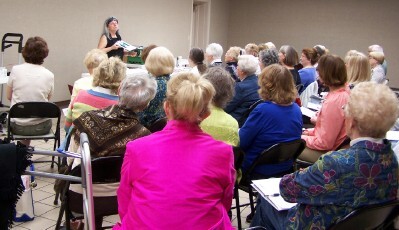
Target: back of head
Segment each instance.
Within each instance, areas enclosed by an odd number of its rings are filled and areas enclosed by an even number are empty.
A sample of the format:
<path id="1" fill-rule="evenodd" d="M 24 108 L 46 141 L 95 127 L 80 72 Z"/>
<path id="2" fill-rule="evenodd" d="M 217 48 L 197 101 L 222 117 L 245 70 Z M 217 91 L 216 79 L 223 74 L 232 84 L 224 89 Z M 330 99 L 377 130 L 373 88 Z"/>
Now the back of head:
<path id="1" fill-rule="evenodd" d="M 215 91 L 211 83 L 207 80 L 201 77 L 191 73 L 187 72 L 183 72 L 178 74 L 169 80 L 167 85 L 167 89 L 166 100 L 170 107 L 173 119 L 178 120 L 182 120 L 187 121 L 193 123 L 198 123 L 202 120 L 204 115 L 209 113 L 209 105 L 215 93 Z"/>
<path id="2" fill-rule="evenodd" d="M 259 50 L 258 46 L 254 43 L 250 43 L 245 46 L 245 50 L 246 54 L 248 54 L 252 55 L 256 57 L 258 57 Z"/>
<path id="3" fill-rule="evenodd" d="M 240 54 L 241 48 L 237 46 L 232 46 L 234 47 L 230 47 L 228 51 L 227 50 L 226 55 L 229 55 L 236 63 L 238 60 L 238 56 L 240 56 Z"/>
<path id="4" fill-rule="evenodd" d="M 87 53 L 83 61 L 85 65 L 88 70 L 91 70 L 99 66 L 100 63 L 108 58 L 107 54 L 103 51 L 99 49 L 93 49 Z"/>
<path id="5" fill-rule="evenodd" d="M 277 51 L 277 49 L 274 43 L 270 42 L 267 42 L 265 43 L 266 49 L 276 49 Z"/>
<path id="6" fill-rule="evenodd" d="M 202 49 L 197 47 L 195 47 L 191 49 L 189 53 L 189 58 L 197 67 L 200 74 L 204 74 L 206 72 L 207 68 L 206 64 L 204 62 L 205 57 L 204 53 Z"/>
<path id="7" fill-rule="evenodd" d="M 394 92 L 386 85 L 373 82 L 361 82 L 352 89 L 348 103 L 345 107 L 345 116 L 353 118 L 361 137 L 383 138 L 388 130 L 393 126 L 399 114 L 398 104 L 399 102 Z"/>
<path id="8" fill-rule="evenodd" d="M 262 50 L 259 54 L 259 58 L 260 60 L 263 64 L 266 67 L 272 64 L 278 64 L 279 60 L 278 55 L 278 51 L 275 49 L 268 49 L 266 50 Z"/>
<path id="9" fill-rule="evenodd" d="M 325 85 L 329 86 L 340 87 L 346 84 L 347 80 L 347 73 L 345 64 L 343 60 L 339 57 L 338 56 L 329 54 L 324 54 L 319 60 L 317 69 L 319 73 L 319 76 L 322 80 Z"/>
<path id="10" fill-rule="evenodd" d="M 243 71 L 247 76 L 255 74 L 259 64 L 258 63 L 258 59 L 252 55 L 240 55 L 238 58 L 238 62 L 237 64 L 241 71 Z"/>
<path id="11" fill-rule="evenodd" d="M 31 37 L 26 41 L 25 45 L 22 50 L 22 55 L 24 59 L 27 63 L 40 65 L 43 64 L 44 60 L 48 55 L 49 51 L 46 41 L 42 38 L 37 36 L 35 37 Z"/>
<path id="12" fill-rule="evenodd" d="M 163 47 L 156 47 L 150 51 L 147 58 L 145 62 L 145 66 L 146 68 L 152 76 L 156 77 L 165 75 L 169 75 L 173 72 L 175 64 L 174 56 L 173 55 L 167 48 Z"/>
<path id="13" fill-rule="evenodd" d="M 258 83 L 260 87 L 259 94 L 263 100 L 267 100 L 272 101 L 278 104 L 288 104 L 293 102 L 296 98 L 297 93 L 292 75 L 289 70 L 285 67 L 278 64 L 272 64 L 263 69 L 258 78 Z"/>
<path id="14" fill-rule="evenodd" d="M 216 93 L 212 101 L 215 106 L 220 108 L 224 108 L 227 104 L 227 102 L 231 100 L 234 94 L 234 85 L 235 85 L 234 81 L 231 77 L 230 73 L 225 70 L 224 68 L 220 67 L 213 67 L 209 69 L 209 70 L 203 77 L 213 84 L 212 85 L 215 89 Z"/>
<path id="15" fill-rule="evenodd" d="M 347 70 L 348 82 L 356 84 L 360 82 L 366 81 L 370 81 L 371 77 L 371 69 L 369 61 L 367 56 L 364 54 L 360 52 L 356 51 L 351 51 L 353 52 L 348 53 L 346 57 L 345 56 L 345 61 L 347 68 Z"/>
<path id="16" fill-rule="evenodd" d="M 311 64 L 314 65 L 316 64 L 319 58 L 317 51 L 315 48 L 304 48 L 302 51 L 302 52 L 306 57 L 306 58 L 310 60 Z"/>
<path id="17" fill-rule="evenodd" d="M 368 47 L 368 52 L 380 52 L 384 53 L 383 48 L 379 45 L 375 44 Z"/>
<path id="18" fill-rule="evenodd" d="M 121 82 L 126 76 L 126 64 L 122 62 L 119 58 L 113 57 L 110 58 L 100 63 L 100 65 L 94 70 L 93 77 L 93 85 L 94 87 L 99 86 L 108 89 L 110 89 L 112 93 L 116 94 Z"/>
<path id="19" fill-rule="evenodd" d="M 280 52 L 285 55 L 285 58 L 283 60 L 283 64 L 284 64 L 289 67 L 292 67 L 299 63 L 299 59 L 297 51 L 292 46 L 288 45 L 284 45 L 280 48 L 279 52 Z"/>
<path id="20" fill-rule="evenodd" d="M 385 56 L 384 58 L 384 53 L 380 52 L 372 51 L 374 52 L 370 52 L 369 55 L 369 57 L 371 57 L 375 59 L 379 64 L 382 64 L 384 62 Z"/>
<path id="21" fill-rule="evenodd" d="M 144 63 L 145 63 L 147 58 L 150 51 L 155 48 L 159 46 L 156 46 L 158 45 L 153 44 L 149 45 L 144 48 L 143 49 L 141 53 L 141 57 Z"/>
<path id="22" fill-rule="evenodd" d="M 121 84 L 119 91 L 119 105 L 123 108 L 131 110 L 137 112 L 141 111 L 145 109 L 149 103 L 155 96 L 157 88 L 157 84 L 155 79 L 144 73 L 141 73 L 131 77 L 125 78 Z"/>
<path id="23" fill-rule="evenodd" d="M 213 56 L 214 59 L 221 59 L 223 53 L 223 49 L 221 45 L 217 43 L 212 43 L 208 45 L 206 49 L 206 53 Z"/>
<path id="24" fill-rule="evenodd" d="M 329 52 L 329 50 L 323 45 L 316 45 L 312 48 L 315 48 L 318 54 L 319 59 L 322 55 L 330 53 Z"/>

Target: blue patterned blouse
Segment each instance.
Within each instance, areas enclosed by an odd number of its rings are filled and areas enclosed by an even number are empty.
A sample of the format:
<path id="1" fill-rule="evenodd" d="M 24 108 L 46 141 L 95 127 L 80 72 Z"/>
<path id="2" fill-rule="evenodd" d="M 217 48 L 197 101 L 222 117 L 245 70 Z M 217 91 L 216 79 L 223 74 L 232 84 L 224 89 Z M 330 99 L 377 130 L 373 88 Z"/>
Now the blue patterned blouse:
<path id="1" fill-rule="evenodd" d="M 367 140 L 358 142 L 346 150 L 336 151 L 326 154 L 312 166 L 302 171 L 298 171 L 283 177 L 280 183 L 280 191 L 285 200 L 298 203 L 299 204 L 289 210 L 286 224 L 288 229 L 325 229 L 338 219 L 343 217 L 355 209 L 367 205 L 387 202 L 396 199 L 398 187 L 398 162 L 391 148 L 391 144 L 386 140 L 381 144 L 375 143 Z"/>
<path id="2" fill-rule="evenodd" d="M 164 117 L 166 116 L 163 107 L 163 103 L 166 97 L 167 83 L 170 79 L 170 75 L 166 75 L 162 76 L 155 77 L 157 84 L 157 91 L 154 99 L 152 100 L 151 101 L 146 109 L 139 113 L 138 112 L 140 123 L 145 126 L 148 127 L 154 122 L 160 118 Z"/>

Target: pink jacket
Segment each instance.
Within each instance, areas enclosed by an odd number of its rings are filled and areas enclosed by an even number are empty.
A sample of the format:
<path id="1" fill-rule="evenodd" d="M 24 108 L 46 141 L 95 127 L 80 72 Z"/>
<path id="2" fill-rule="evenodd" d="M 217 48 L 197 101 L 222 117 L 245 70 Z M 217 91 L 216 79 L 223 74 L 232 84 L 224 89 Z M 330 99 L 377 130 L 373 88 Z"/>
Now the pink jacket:
<path id="1" fill-rule="evenodd" d="M 349 87 L 346 87 L 333 92 L 328 93 L 322 105 L 322 107 L 317 117 L 315 128 L 309 130 L 309 135 L 302 135 L 302 139 L 306 140 L 306 146 L 311 149 L 320 150 L 330 151 L 335 149 L 344 141 L 346 137 L 345 124 L 344 112 L 342 108 L 346 105 L 349 99 L 350 91 Z"/>
<path id="2" fill-rule="evenodd" d="M 215 140 L 200 129 L 198 125 L 172 119 L 162 131 L 131 141 L 127 145 L 121 172 L 121 179 L 120 186 L 117 192 L 118 198 L 118 206 L 121 223 L 116 224 L 113 229 L 233 229 L 227 213 L 231 206 L 235 179 L 234 158 L 231 146 Z"/>

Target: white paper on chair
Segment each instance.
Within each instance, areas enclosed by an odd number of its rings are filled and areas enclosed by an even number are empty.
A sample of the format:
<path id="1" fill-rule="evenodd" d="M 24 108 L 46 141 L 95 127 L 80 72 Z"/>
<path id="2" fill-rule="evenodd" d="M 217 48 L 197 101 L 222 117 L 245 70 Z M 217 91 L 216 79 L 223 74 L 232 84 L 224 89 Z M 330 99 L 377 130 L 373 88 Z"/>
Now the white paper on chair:
<path id="1" fill-rule="evenodd" d="M 279 211 L 283 210 L 287 210 L 291 208 L 297 204 L 295 203 L 290 203 L 284 200 L 282 196 L 280 194 L 279 186 L 281 178 L 268 178 L 270 179 L 254 180 L 252 182 L 252 187 L 254 187 L 264 199 L 268 201 L 275 209 Z"/>

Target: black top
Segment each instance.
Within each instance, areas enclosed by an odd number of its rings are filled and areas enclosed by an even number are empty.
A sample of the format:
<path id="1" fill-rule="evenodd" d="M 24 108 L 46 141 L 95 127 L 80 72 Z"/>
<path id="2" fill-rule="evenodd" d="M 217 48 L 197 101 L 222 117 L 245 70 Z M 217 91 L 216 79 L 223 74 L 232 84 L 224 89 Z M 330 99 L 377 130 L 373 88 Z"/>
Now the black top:
<path id="1" fill-rule="evenodd" d="M 298 70 L 294 69 L 290 69 L 290 71 L 293 77 L 295 85 L 297 86 L 301 84 L 301 81 Z"/>
<path id="2" fill-rule="evenodd" d="M 119 57 L 122 61 L 124 52 L 123 48 L 120 48 L 116 50 L 112 50 L 107 53 L 108 57 Z M 105 48 L 111 47 L 113 45 L 118 41 L 122 40 L 122 39 L 118 32 L 116 35 L 117 36 L 116 38 L 112 38 L 110 34 L 109 37 L 112 39 L 109 39 L 106 35 L 107 43 L 107 44 Z"/>

